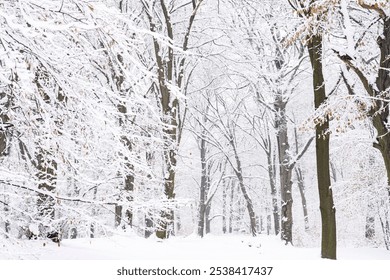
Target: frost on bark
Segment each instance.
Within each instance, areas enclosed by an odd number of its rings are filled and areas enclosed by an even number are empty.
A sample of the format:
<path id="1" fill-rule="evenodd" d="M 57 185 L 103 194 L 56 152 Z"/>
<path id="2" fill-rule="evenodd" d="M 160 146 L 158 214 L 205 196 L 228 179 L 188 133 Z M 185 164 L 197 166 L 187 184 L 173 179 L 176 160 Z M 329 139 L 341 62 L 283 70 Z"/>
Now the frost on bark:
<path id="1" fill-rule="evenodd" d="M 390 17 L 387 10 L 382 9 L 380 5 L 368 4 L 363 1 L 357 1 L 362 8 L 373 11 L 379 15 L 381 33 L 377 39 L 377 43 L 380 54 L 378 61 L 378 66 L 375 80 L 373 81 L 365 74 L 363 69 L 359 68 L 353 58 L 349 56 L 343 55 L 335 51 L 339 58 L 357 75 L 369 96 L 372 97 L 372 106 L 368 112 L 371 122 L 376 131 L 376 140 L 373 144 L 373 147 L 379 150 L 383 159 L 386 171 L 387 181 L 387 199 L 390 203 L 390 134 L 388 122 L 389 120 L 389 103 L 390 77 L 389 73 L 390 65 Z M 387 217 L 381 221 L 382 228 L 385 236 L 386 249 L 390 249 L 390 230 L 389 221 Z"/>
<path id="2" fill-rule="evenodd" d="M 207 154 L 206 147 L 206 141 L 204 135 L 202 135 L 200 141 L 200 145 L 201 167 L 201 172 L 200 193 L 199 203 L 198 224 L 198 235 L 202 237 L 204 236 L 205 219 L 206 207 L 207 185 L 208 178 L 207 177 L 207 171 L 206 152 Z"/>
<path id="3" fill-rule="evenodd" d="M 275 121 L 275 128 L 277 132 L 277 138 L 279 157 L 280 180 L 281 194 L 281 239 L 287 244 L 292 244 L 292 228 L 293 224 L 292 207 L 293 200 L 292 197 L 292 171 L 290 150 L 287 127 L 286 107 L 286 103 L 283 99 L 283 94 L 278 94 L 275 99 L 274 107 L 276 112 Z"/>
<path id="4" fill-rule="evenodd" d="M 341 60 L 357 75 L 369 96 L 373 97 L 373 106 L 368 114 L 377 133 L 376 142 L 372 145 L 379 150 L 384 161 L 387 175 L 389 200 L 390 198 L 390 136 L 388 123 L 389 115 L 389 101 L 390 77 L 389 73 L 390 65 L 390 16 L 383 10 L 379 6 L 375 5 L 364 4 L 364 1 L 359 1 L 359 5 L 366 9 L 375 11 L 379 14 L 381 25 L 382 33 L 377 39 L 377 43 L 380 53 L 377 74 L 375 81 L 371 82 L 364 72 L 356 64 L 353 58 L 349 56 L 341 55 L 336 51 L 336 53 Z"/>
<path id="5" fill-rule="evenodd" d="M 121 155 L 123 158 L 124 163 L 123 180 L 123 191 L 120 192 L 120 201 L 123 195 L 125 200 L 124 203 L 127 205 L 125 209 L 125 219 L 123 219 L 123 203 L 124 202 L 119 202 L 115 207 L 115 224 L 117 228 L 123 221 L 132 228 L 133 222 L 133 211 L 131 205 L 128 205 L 133 202 L 134 188 L 134 167 L 130 160 L 128 156 Z M 120 117 L 119 122 L 120 126 L 123 127 L 127 124 L 126 119 L 127 107 L 123 104 L 118 105 L 118 111 L 124 115 Z M 131 141 L 127 135 L 121 135 L 121 141 L 125 149 L 130 153 L 132 152 L 132 145 Z"/>
<path id="6" fill-rule="evenodd" d="M 0 163 L 9 153 L 9 148 L 10 134 L 7 127 L 5 125 L 0 131 Z M 9 118 L 7 114 L 10 106 L 10 98 L 6 92 L 0 92 L 0 100 L 7 100 L 1 105 L 0 110 L 0 125 L 8 124 Z M 4 227 L 5 237 L 8 239 L 11 228 L 10 220 L 7 217 L 10 210 L 7 199 L 8 197 L 4 195 L 2 205 L 3 203 L 3 211 L 5 212 L 5 216 Z"/>
<path id="7" fill-rule="evenodd" d="M 52 152 L 49 147 L 45 147 L 42 143 L 35 156 L 36 162 L 35 166 L 37 170 L 36 177 L 38 180 L 38 189 L 42 191 L 38 193 L 37 205 L 39 218 L 46 224 L 54 220 L 55 216 L 55 206 L 56 202 L 53 196 L 56 190 L 57 174 L 57 162 Z M 46 88 L 43 85 L 52 79 L 43 65 L 40 65 L 35 71 L 35 77 L 34 81 L 37 90 L 40 96 L 45 103 L 50 104 L 51 100 Z M 61 91 L 60 86 L 58 89 L 57 99 L 52 102 L 63 102 L 65 99 Z M 37 114 L 40 114 L 41 108 L 37 107 Z M 45 232 L 40 232 L 40 234 L 45 234 Z M 60 124 L 57 120 L 57 125 L 61 125 Z M 44 122 L 43 118 L 41 122 Z"/>
<path id="8" fill-rule="evenodd" d="M 161 217 L 157 227 L 156 236 L 162 239 L 168 238 L 173 230 L 173 224 L 174 214 L 171 204 L 175 198 L 175 185 L 177 158 L 181 135 L 182 125 L 181 110 L 180 100 L 174 90 L 183 91 L 183 84 L 185 76 L 186 56 L 177 52 L 170 44 L 174 42 L 182 42 L 178 44 L 183 52 L 188 50 L 191 33 L 197 13 L 203 1 L 201 0 L 193 3 L 192 11 L 188 19 L 188 23 L 184 31 L 184 37 L 177 36 L 174 22 L 171 15 L 173 2 L 168 3 L 164 0 L 159 1 L 143 2 L 143 6 L 147 17 L 150 31 L 154 34 L 159 33 L 168 39 L 169 44 L 165 44 L 155 36 L 152 38 L 153 46 L 155 68 L 157 72 L 157 80 L 156 85 L 157 95 L 157 99 L 161 112 L 162 130 L 164 142 L 163 153 L 163 171 L 164 181 L 163 185 L 166 204 L 161 211 Z"/>

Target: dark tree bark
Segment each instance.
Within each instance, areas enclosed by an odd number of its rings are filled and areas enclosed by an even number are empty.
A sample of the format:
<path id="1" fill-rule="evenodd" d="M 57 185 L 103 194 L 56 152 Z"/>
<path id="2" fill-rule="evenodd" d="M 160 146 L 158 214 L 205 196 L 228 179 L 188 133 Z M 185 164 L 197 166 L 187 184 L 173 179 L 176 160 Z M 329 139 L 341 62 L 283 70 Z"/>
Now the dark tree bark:
<path id="1" fill-rule="evenodd" d="M 337 242 L 336 235 L 336 210 L 334 205 L 330 177 L 329 142 L 330 137 L 328 132 L 329 124 L 328 118 L 326 116 L 325 120 L 316 124 L 316 152 L 317 174 L 318 186 L 320 201 L 320 207 L 322 226 L 322 231 L 321 254 L 322 258 L 336 259 L 336 246 Z M 312 36 L 308 43 L 308 48 L 313 74 L 313 84 L 315 108 L 318 109 L 326 100 L 325 83 L 322 68 L 322 35 L 318 34 Z"/>
<path id="2" fill-rule="evenodd" d="M 180 58 L 176 55 L 171 45 L 164 45 L 155 37 L 153 37 L 154 58 L 157 71 L 157 78 L 158 102 L 161 109 L 161 120 L 163 124 L 164 150 L 163 154 L 164 162 L 164 193 L 166 200 L 171 201 L 175 199 L 175 184 L 177 157 L 177 152 L 180 142 L 182 127 L 183 123 L 180 114 L 181 107 L 178 98 L 172 91 L 172 86 L 175 86 L 182 91 L 183 82 L 185 75 L 186 56 Z M 152 3 L 143 2 L 145 12 L 148 19 L 150 32 L 157 33 L 161 30 L 158 26 L 160 23 L 164 25 L 165 35 L 169 38 L 170 42 L 178 41 L 178 38 L 174 38 L 174 25 L 171 18 L 171 9 L 166 4 L 164 0 L 159 0 L 159 6 L 161 9 L 161 15 L 154 15 L 156 6 Z M 163 239 L 168 238 L 173 228 L 173 223 L 174 215 L 173 210 L 166 207 L 161 212 L 161 216 L 156 233 L 157 237 Z M 201 0 L 196 3 L 188 20 L 188 24 L 184 33 L 181 46 L 183 51 L 187 51 L 192 28 L 198 11 L 203 1 Z"/>
<path id="3" fill-rule="evenodd" d="M 281 194 L 281 239 L 287 244 L 292 244 L 292 228 L 293 224 L 292 209 L 292 205 L 293 201 L 292 196 L 292 181 L 291 179 L 292 175 L 290 149 L 287 127 L 286 107 L 286 103 L 283 99 L 283 94 L 277 93 L 274 104 L 276 113 L 275 120 L 275 127 L 277 131 L 277 138 L 279 157 L 280 180 Z"/>
<path id="4" fill-rule="evenodd" d="M 389 98 L 388 90 L 390 89 L 390 77 L 389 73 L 390 65 L 390 17 L 383 16 L 383 36 L 378 37 L 378 45 L 380 49 L 380 65 L 376 82 L 377 90 L 374 91 L 374 96 L 380 99 L 375 101 L 375 106 L 374 111 L 372 114 L 372 121 L 377 133 L 377 143 L 374 143 L 374 147 L 380 151 L 384 161 L 387 173 L 388 187 L 388 193 L 390 199 L 390 135 L 388 127 L 389 110 L 389 102 L 384 100 Z"/>
<path id="5" fill-rule="evenodd" d="M 151 213 L 147 213 L 145 216 L 145 234 L 144 232 L 145 238 L 149 238 L 154 232 L 154 224 L 152 219 L 151 218 Z"/>
<path id="6" fill-rule="evenodd" d="M 134 166 L 130 163 L 130 159 L 126 156 L 124 156 L 124 162 L 123 187 L 123 191 L 125 198 L 125 203 L 130 205 L 133 200 L 134 184 Z M 115 207 L 115 224 L 117 228 L 121 224 L 123 219 L 123 205 L 118 203 Z M 125 214 L 125 220 L 126 224 L 132 227 L 133 221 L 133 213 L 131 205 L 126 207 Z M 125 116 L 127 112 L 127 107 L 123 104 L 118 104 L 118 111 L 124 115 L 119 118 L 119 123 L 122 127 L 126 125 Z M 125 148 L 130 152 L 132 151 L 132 143 L 127 136 L 123 135 L 121 138 L 121 141 Z M 118 89 L 120 90 L 122 82 L 119 85 L 117 82 Z"/>
<path id="7" fill-rule="evenodd" d="M 36 162 L 35 166 L 37 170 L 36 177 L 40 182 L 37 188 L 46 192 L 54 193 L 56 188 L 57 174 L 57 162 L 53 158 L 51 152 L 44 147 L 40 147 L 35 157 L 36 158 Z M 55 219 L 55 201 L 53 197 L 43 193 L 39 193 L 37 201 L 38 214 L 42 220 L 45 219 L 51 221 Z M 43 65 L 40 65 L 37 71 L 36 69 L 34 82 L 38 91 L 44 102 L 49 103 L 51 101 L 49 96 L 42 85 L 50 77 Z M 57 99 L 57 101 L 63 102 L 67 100 L 65 98 L 61 92 L 61 88 L 59 88 Z M 40 232 L 41 235 L 45 236 L 46 232 Z M 36 109 L 40 111 L 40 108 Z"/>

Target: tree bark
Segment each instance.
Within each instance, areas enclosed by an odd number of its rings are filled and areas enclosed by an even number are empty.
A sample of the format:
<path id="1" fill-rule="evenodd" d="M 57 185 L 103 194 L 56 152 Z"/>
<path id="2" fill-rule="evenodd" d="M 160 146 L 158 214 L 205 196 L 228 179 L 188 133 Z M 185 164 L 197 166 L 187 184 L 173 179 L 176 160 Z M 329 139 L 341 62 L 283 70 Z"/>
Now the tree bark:
<path id="1" fill-rule="evenodd" d="M 297 177 L 297 181 L 298 187 L 300 194 L 302 206 L 303 211 L 304 221 L 305 230 L 308 231 L 309 229 L 309 220 L 307 207 L 307 203 L 306 199 L 304 181 L 302 171 L 299 166 L 296 166 L 295 168 L 295 172 Z"/>
<path id="2" fill-rule="evenodd" d="M 223 207 L 222 212 L 222 231 L 225 235 L 227 231 L 227 192 L 226 179 L 223 179 L 223 186 L 222 203 L 223 204 L 222 207 Z"/>
<path id="3" fill-rule="evenodd" d="M 390 202 L 390 135 L 388 126 L 389 110 L 389 104 L 388 100 L 389 96 L 388 90 L 390 89 L 390 77 L 389 73 L 390 65 L 390 38 L 390 19 L 380 8 L 373 5 L 372 6 L 367 4 L 362 6 L 365 8 L 375 10 L 379 13 L 383 23 L 383 34 L 377 38 L 377 42 L 380 52 L 379 64 L 377 77 L 374 86 L 369 80 L 362 71 L 354 63 L 353 59 L 348 59 L 344 56 L 338 55 L 339 58 L 349 67 L 354 71 L 362 83 L 369 96 L 373 97 L 374 106 L 370 109 L 369 116 L 371 117 L 372 123 L 377 133 L 376 142 L 372 145 L 380 151 L 383 159 L 386 170 L 388 189 L 388 198 Z"/>
<path id="4" fill-rule="evenodd" d="M 272 150 L 271 142 L 269 138 L 267 145 L 268 145 L 268 150 L 266 151 L 268 167 L 268 174 L 270 182 L 271 194 L 272 204 L 272 208 L 274 224 L 274 230 L 276 236 L 280 233 L 280 221 L 279 208 L 277 196 L 276 177 L 276 175 L 275 158 L 273 158 L 271 148 Z"/>
<path id="5" fill-rule="evenodd" d="M 309 221 L 307 208 L 307 204 L 305 192 L 305 188 L 303 174 L 301 169 L 299 165 L 297 165 L 294 167 L 297 179 L 298 188 L 300 193 L 301 198 L 302 210 L 303 208 L 304 221 L 305 231 L 309 231 Z M 296 150 L 296 154 L 299 155 L 298 138 L 297 130 L 295 127 L 294 130 L 295 144 Z M 332 170 L 333 172 L 333 167 Z"/>
<path id="6" fill-rule="evenodd" d="M 211 198 L 209 198 L 210 193 L 211 179 L 211 170 L 212 164 L 209 164 L 207 168 L 206 187 L 206 197 L 207 201 L 205 207 L 205 230 L 206 234 L 209 234 L 211 231 L 211 221 L 210 217 L 211 207 L 211 202 L 212 202 Z"/>
<path id="7" fill-rule="evenodd" d="M 244 183 L 244 179 L 242 173 L 241 161 L 240 161 L 236 147 L 234 142 L 231 138 L 230 143 L 233 149 L 236 163 L 236 168 L 233 167 L 235 171 L 236 175 L 238 179 L 240 189 L 246 202 L 246 206 L 248 211 L 250 222 L 250 231 L 253 236 L 256 236 L 256 216 L 253 208 L 253 204 L 251 198 L 250 198 L 245 185 Z"/>
<path id="8" fill-rule="evenodd" d="M 330 179 L 329 142 L 330 137 L 328 132 L 329 124 L 328 118 L 326 116 L 325 120 L 316 124 L 316 152 L 317 174 L 318 186 L 320 201 L 320 207 L 322 226 L 322 231 L 321 254 L 322 258 L 336 259 L 336 248 L 337 244 L 336 233 L 336 210 L 333 201 L 333 197 Z M 318 109 L 326 100 L 325 83 L 322 70 L 322 35 L 317 34 L 312 36 L 308 43 L 308 48 L 313 74 L 313 81 L 315 108 Z"/>
<path id="9" fill-rule="evenodd" d="M 385 165 L 387 176 L 389 201 L 390 199 L 390 135 L 388 127 L 389 109 L 389 102 L 383 99 L 388 99 L 389 95 L 388 91 L 390 88 L 390 77 L 389 73 L 390 65 L 390 17 L 383 17 L 383 36 L 378 37 L 378 45 L 380 49 L 380 65 L 376 82 L 378 92 L 375 92 L 376 97 L 384 100 L 377 100 L 375 103 L 375 111 L 372 115 L 372 121 L 377 133 L 377 141 L 374 145 L 381 153 Z"/>
<path id="10" fill-rule="evenodd" d="M 232 233 L 233 231 L 233 225 L 234 207 L 234 203 L 235 189 L 235 185 L 233 180 L 231 180 L 230 188 L 230 198 L 229 221 L 229 233 Z"/>
<path id="11" fill-rule="evenodd" d="M 56 184 L 57 174 L 56 175 L 57 167 L 57 163 L 53 160 L 48 160 L 50 154 L 46 151 L 41 149 L 40 153 L 36 156 L 37 162 L 38 171 L 36 175 L 38 180 L 42 181 L 37 185 L 39 189 L 50 192 L 54 192 L 56 188 Z M 53 197 L 45 194 L 39 193 L 37 203 L 39 216 L 44 219 L 54 220 L 55 216 L 55 211 L 54 207 L 55 205 L 55 201 Z"/>
<path id="12" fill-rule="evenodd" d="M 292 171 L 290 166 L 291 162 L 290 149 L 287 127 L 286 108 L 286 103 L 283 99 L 283 94 L 277 93 L 274 104 L 276 113 L 275 120 L 275 127 L 277 131 L 277 138 L 279 157 L 280 180 L 281 196 L 281 239 L 287 244 L 292 244 L 292 225 L 293 227 L 292 206 L 293 202 L 292 195 Z"/>
<path id="13" fill-rule="evenodd" d="M 200 143 L 200 148 L 201 168 L 201 172 L 200 193 L 199 201 L 198 222 L 198 235 L 202 237 L 204 236 L 205 219 L 206 201 L 206 197 L 207 177 L 207 173 L 206 152 L 206 142 L 205 138 L 201 136 Z M 203 136 L 203 132 L 202 135 Z"/>

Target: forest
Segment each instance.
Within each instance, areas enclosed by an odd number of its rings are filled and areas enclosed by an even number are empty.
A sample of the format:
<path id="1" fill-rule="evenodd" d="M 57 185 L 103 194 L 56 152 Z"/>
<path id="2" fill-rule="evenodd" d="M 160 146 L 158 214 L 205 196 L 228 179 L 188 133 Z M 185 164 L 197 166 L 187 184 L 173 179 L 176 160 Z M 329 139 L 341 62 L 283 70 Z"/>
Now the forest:
<path id="1" fill-rule="evenodd" d="M 283 245 L 298 247 L 319 247 L 322 259 L 337 259 L 337 248 L 345 246 L 390 249 L 390 2 L 385 0 L 45 0 L 1 0 L 0 5 L 0 245 L 6 247 L 22 241 L 45 240 L 91 239 L 130 233 L 148 240 L 163 240 L 189 236 L 276 236 Z"/>

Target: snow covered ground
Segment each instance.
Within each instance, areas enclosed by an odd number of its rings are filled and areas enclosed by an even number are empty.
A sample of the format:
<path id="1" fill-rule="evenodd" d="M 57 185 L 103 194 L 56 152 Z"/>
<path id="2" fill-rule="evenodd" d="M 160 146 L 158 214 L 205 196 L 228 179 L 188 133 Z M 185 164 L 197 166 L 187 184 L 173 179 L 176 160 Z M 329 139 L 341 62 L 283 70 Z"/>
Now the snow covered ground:
<path id="1" fill-rule="evenodd" d="M 182 260 L 235 260 L 239 259 L 256 260 L 320 260 L 320 248 L 301 248 L 283 245 L 277 237 L 272 236 L 259 236 L 254 238 L 249 236 L 217 236 L 209 235 L 202 239 L 196 236 L 182 237 L 175 237 L 168 240 L 161 241 L 155 238 L 145 239 L 135 236 L 116 235 L 112 237 L 88 239 L 63 240 L 60 247 L 50 241 L 37 240 L 33 241 L 28 240 L 9 245 L 0 250 L 0 259 L 55 260 L 161 260 L 171 259 Z M 390 252 L 382 248 L 342 248 L 338 249 L 338 260 L 390 260 Z"/>

